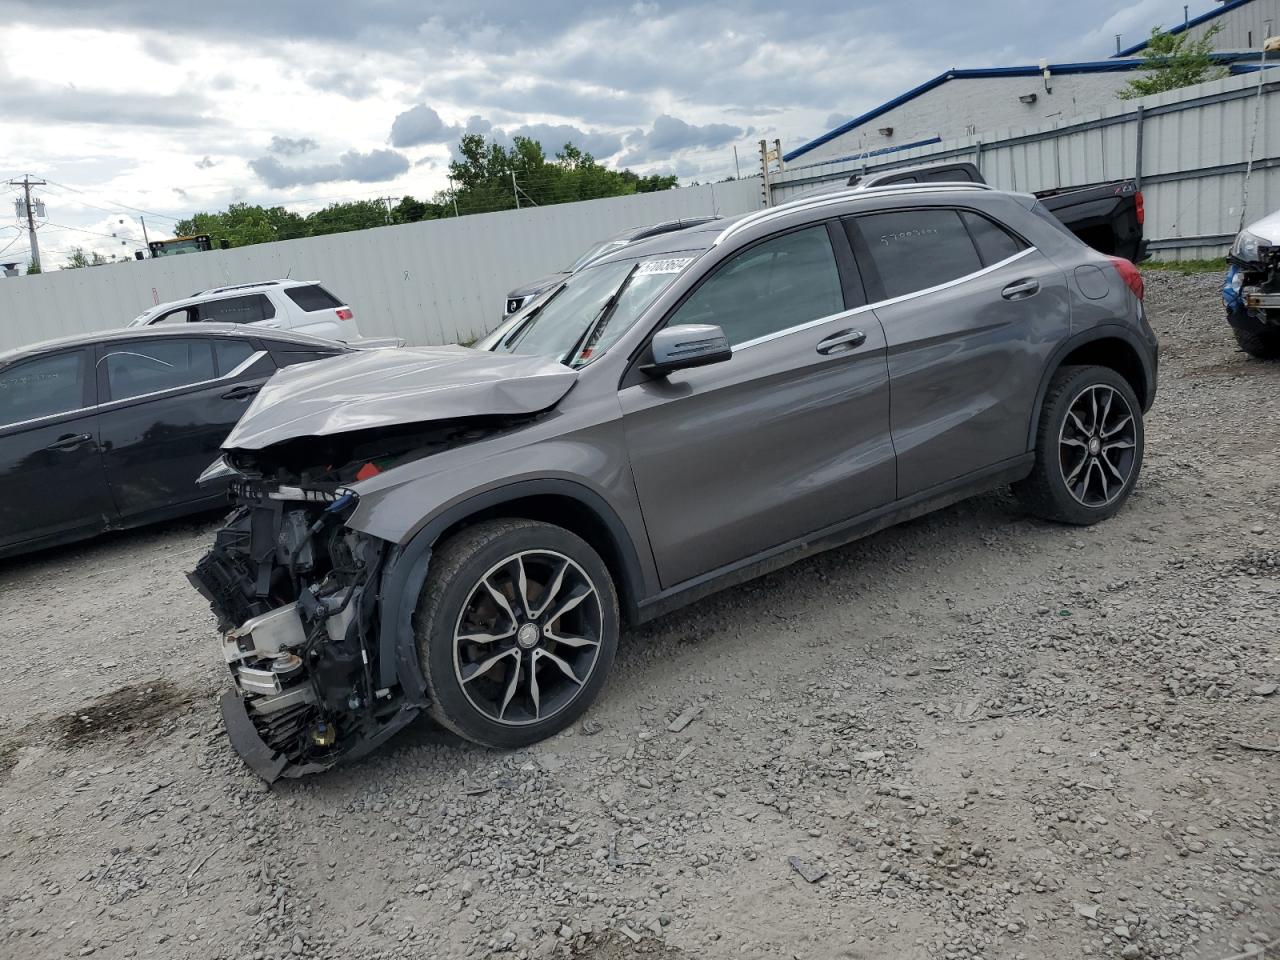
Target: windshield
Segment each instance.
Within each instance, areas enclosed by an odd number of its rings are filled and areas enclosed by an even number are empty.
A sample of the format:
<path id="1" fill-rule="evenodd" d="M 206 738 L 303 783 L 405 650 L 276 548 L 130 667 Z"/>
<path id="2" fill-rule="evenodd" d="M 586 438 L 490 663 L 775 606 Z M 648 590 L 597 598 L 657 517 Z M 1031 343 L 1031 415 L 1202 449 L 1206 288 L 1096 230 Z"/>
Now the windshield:
<path id="1" fill-rule="evenodd" d="M 539 306 L 514 322 L 497 336 L 486 339 L 480 346 L 494 351 L 545 356 L 574 367 L 579 367 L 599 357 L 630 327 L 656 298 L 695 257 L 694 252 L 671 256 L 608 263 L 588 268 L 570 277 Z"/>

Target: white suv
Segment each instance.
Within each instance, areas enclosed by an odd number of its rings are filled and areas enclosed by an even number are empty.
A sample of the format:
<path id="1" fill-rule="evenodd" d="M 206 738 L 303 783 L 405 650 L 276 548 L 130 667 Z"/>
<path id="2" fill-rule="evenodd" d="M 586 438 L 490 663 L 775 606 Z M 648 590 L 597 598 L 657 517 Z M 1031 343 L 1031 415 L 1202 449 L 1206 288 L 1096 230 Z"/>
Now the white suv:
<path id="1" fill-rule="evenodd" d="M 202 322 L 235 323 L 297 331 L 332 340 L 347 342 L 358 339 L 360 335 L 350 307 L 334 296 L 317 282 L 283 279 L 215 288 L 201 292 L 184 299 L 158 305 L 148 310 L 130 322 L 130 327 L 167 323 Z"/>

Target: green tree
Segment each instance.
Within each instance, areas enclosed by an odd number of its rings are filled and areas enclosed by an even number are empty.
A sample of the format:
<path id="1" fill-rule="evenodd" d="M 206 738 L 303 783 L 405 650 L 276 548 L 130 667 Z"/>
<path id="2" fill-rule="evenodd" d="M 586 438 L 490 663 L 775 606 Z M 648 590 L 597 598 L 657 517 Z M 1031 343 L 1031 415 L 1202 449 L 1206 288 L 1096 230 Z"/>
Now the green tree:
<path id="1" fill-rule="evenodd" d="M 383 226 L 387 224 L 388 214 L 386 206 L 380 200 L 362 200 L 344 203 L 335 203 L 306 217 L 307 236 L 317 236 Z"/>
<path id="2" fill-rule="evenodd" d="M 60 269 L 74 269 L 105 264 L 109 262 L 107 258 L 97 251 L 88 254 L 81 246 L 71 247 L 67 261 Z"/>
<path id="3" fill-rule="evenodd" d="M 1227 75 L 1227 70 L 1215 67 L 1212 57 L 1213 39 L 1222 28 L 1217 23 L 1198 39 L 1192 39 L 1187 32 L 1173 34 L 1154 27 L 1143 55 L 1142 75 L 1132 79 L 1117 95 L 1121 99 L 1131 99 L 1220 78 Z"/>
<path id="4" fill-rule="evenodd" d="M 31 275 L 40 274 L 42 271 L 40 266 L 32 259 L 28 264 L 26 270 L 26 275 Z"/>

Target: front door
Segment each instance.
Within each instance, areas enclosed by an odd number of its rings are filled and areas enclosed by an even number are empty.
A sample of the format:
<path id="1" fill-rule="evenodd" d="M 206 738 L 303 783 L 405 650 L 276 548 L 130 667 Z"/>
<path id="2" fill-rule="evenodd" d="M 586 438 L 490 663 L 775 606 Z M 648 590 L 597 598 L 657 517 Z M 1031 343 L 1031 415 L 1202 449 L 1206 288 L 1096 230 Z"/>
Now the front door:
<path id="1" fill-rule="evenodd" d="M 887 339 L 889 376 L 892 386 L 892 434 L 898 460 L 898 498 L 908 498 L 1027 453 L 1027 425 L 1039 386 L 1045 343 L 1056 342 L 1070 330 L 1070 301 L 1063 274 L 1049 259 L 1001 225 L 978 212 L 937 206 L 854 216 L 846 222 L 868 292 Z"/>
<path id="2" fill-rule="evenodd" d="M 97 435 L 91 348 L 75 348 L 19 361 L 0 370 L 0 550 L 27 542 L 104 529 L 116 515 L 102 468 Z"/>
<path id="3" fill-rule="evenodd" d="M 218 455 L 221 443 L 246 409 L 253 395 L 275 368 L 267 354 L 256 351 L 250 339 L 191 337 L 136 340 L 103 345 L 98 363 L 102 398 L 100 430 L 106 474 L 120 514 L 124 518 L 217 497 L 218 491 L 201 490 L 194 481 Z"/>
<path id="4" fill-rule="evenodd" d="M 650 541 L 664 589 L 721 568 L 890 502 L 894 493 L 894 458 L 889 433 L 889 395 L 883 330 L 870 310 L 847 303 L 827 227 L 819 224 L 759 241 L 720 266 L 666 320 L 667 325 L 711 323 L 722 327 L 734 349 L 731 360 L 625 386 L 620 394 L 629 456 Z"/>

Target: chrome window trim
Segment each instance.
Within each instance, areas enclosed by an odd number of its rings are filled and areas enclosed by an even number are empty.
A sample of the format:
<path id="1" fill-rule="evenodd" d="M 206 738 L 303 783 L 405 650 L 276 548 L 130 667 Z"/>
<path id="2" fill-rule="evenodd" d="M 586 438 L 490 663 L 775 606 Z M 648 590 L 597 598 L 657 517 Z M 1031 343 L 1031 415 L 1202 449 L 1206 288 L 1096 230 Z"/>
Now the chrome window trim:
<path id="1" fill-rule="evenodd" d="M 868 311 L 908 301 L 919 297 L 938 292 L 981 277 L 1019 260 L 1038 249 L 1034 246 L 1030 246 L 1009 257 L 974 272 L 937 285 L 836 313 L 774 332 L 739 344 L 731 344 L 731 348 L 736 352 L 771 341 L 790 334 L 837 320 L 855 316 Z"/>
<path id="2" fill-rule="evenodd" d="M 844 203 L 859 198 L 889 196 L 899 193 L 915 194 L 930 193 L 942 193 L 969 190 L 994 190 L 986 184 L 956 182 L 950 183 L 905 185 L 899 184 L 865 188 L 854 187 L 828 194 L 785 202 L 781 204 L 748 214 L 726 227 L 712 242 L 712 248 L 718 246 L 725 240 L 747 228 L 798 211 L 819 209 L 823 207 Z"/>
<path id="3" fill-rule="evenodd" d="M 203 380 L 119 399 L 114 398 L 89 409 L 115 408 L 119 405 L 145 399 L 157 397 L 177 391 L 205 387 L 237 377 L 264 356 L 268 356 L 269 352 L 265 350 L 258 350 L 233 370 L 219 377 Z M 113 354 L 104 354 L 98 361 L 99 365 Z M 116 351 L 122 353 L 128 351 Z"/>

